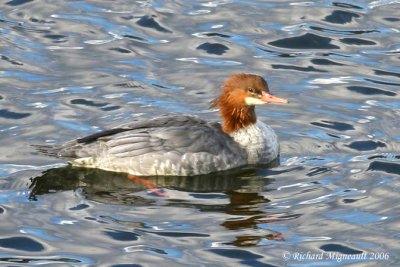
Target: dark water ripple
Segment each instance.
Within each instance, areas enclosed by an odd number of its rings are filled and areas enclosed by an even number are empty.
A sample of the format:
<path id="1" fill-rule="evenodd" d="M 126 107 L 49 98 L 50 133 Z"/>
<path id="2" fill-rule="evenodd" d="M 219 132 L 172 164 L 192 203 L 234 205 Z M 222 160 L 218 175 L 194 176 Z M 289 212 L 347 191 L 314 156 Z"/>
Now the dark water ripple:
<path id="1" fill-rule="evenodd" d="M 5 248 L 20 250 L 31 252 L 39 252 L 44 250 L 44 246 L 40 243 L 32 239 L 25 237 L 11 237 L 9 238 L 4 238 L 0 239 L 0 247 Z"/>
<path id="2" fill-rule="evenodd" d="M 319 36 L 315 34 L 309 33 L 303 34 L 305 35 L 294 37 L 286 38 L 275 41 L 269 43 L 270 45 L 279 47 L 283 48 L 296 49 L 339 49 L 339 46 L 338 46 L 331 44 L 332 39 L 330 38 Z"/>
<path id="3" fill-rule="evenodd" d="M 361 16 L 357 14 L 352 12 L 341 10 L 334 10 L 331 14 L 325 17 L 324 20 L 325 21 L 336 24 L 345 24 L 350 23 L 355 19 L 360 17 Z"/>
<path id="4" fill-rule="evenodd" d="M 174 266 L 399 266 L 398 225 L 397 205 L 399 201 L 400 153 L 400 101 L 399 97 L 400 61 L 398 2 L 389 0 L 340 2 L 336 1 L 305 2 L 275 1 L 75 1 L 12 0 L 4 2 L 0 14 L 0 216 L 0 265 L 11 266 L 53 265 L 58 266 L 150 266 L 157 265 Z M 62 161 L 38 154 L 30 144 L 59 143 L 141 117 L 148 118 L 169 112 L 190 113 L 212 120 L 218 119 L 217 113 L 208 109 L 209 101 L 215 97 L 217 88 L 228 74 L 242 71 L 258 73 L 268 78 L 272 92 L 290 100 L 290 105 L 258 108 L 258 117 L 276 129 L 281 142 L 281 166 L 270 169 L 256 168 L 198 177 L 149 177 L 145 183 L 127 179 L 126 175 L 94 170 L 72 168 Z M 307 252 L 326 257 L 322 259 L 306 258 Z"/>

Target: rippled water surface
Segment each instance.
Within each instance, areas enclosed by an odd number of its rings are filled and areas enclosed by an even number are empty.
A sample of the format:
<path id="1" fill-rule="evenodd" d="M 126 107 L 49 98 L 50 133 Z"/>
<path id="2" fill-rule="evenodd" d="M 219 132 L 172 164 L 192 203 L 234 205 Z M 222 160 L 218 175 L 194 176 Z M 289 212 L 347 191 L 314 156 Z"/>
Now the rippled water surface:
<path id="1" fill-rule="evenodd" d="M 11 0 L 1 1 L 0 28 L 0 266 L 43 265 L 60 266 L 400 266 L 400 234 L 399 211 L 400 171 L 400 66 L 400 5 L 398 1 L 383 0 L 373 1 L 164 1 L 84 1 Z M 229 74 L 242 71 L 262 74 L 269 82 L 272 92 L 291 101 L 289 105 L 258 107 L 258 118 L 272 126 L 279 136 L 281 144 L 281 166 L 270 169 L 248 169 L 200 177 L 153 177 L 146 180 L 128 179 L 126 175 L 94 170 L 70 168 L 64 161 L 39 154 L 29 145 L 62 142 L 141 117 L 148 118 L 171 112 L 195 114 L 210 120 L 218 120 L 218 112 L 208 109 L 209 101 L 215 96 L 222 81 Z"/>

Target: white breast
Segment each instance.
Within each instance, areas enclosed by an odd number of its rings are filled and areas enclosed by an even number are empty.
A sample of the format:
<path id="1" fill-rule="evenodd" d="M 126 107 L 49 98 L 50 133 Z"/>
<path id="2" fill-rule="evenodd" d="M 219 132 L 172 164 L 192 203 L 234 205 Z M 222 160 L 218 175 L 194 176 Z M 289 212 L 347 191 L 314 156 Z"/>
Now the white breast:
<path id="1" fill-rule="evenodd" d="M 238 143 L 247 151 L 248 157 L 248 164 L 268 163 L 277 157 L 279 153 L 279 146 L 278 142 L 277 137 L 273 129 L 269 126 L 261 122 L 257 121 L 256 123 L 245 128 L 242 128 L 230 134 L 233 139 Z"/>

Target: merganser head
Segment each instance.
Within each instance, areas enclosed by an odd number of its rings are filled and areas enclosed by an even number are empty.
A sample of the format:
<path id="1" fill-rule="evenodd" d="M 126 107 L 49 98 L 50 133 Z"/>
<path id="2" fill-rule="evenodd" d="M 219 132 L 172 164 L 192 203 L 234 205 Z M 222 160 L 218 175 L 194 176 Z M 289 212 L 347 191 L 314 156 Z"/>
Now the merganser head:
<path id="1" fill-rule="evenodd" d="M 241 128 L 246 127 L 256 122 L 256 117 L 254 109 L 255 105 L 270 103 L 288 103 L 288 100 L 276 97 L 271 95 L 266 81 L 260 76 L 253 74 L 246 74 L 242 73 L 232 75 L 225 80 L 222 87 L 221 94 L 212 102 L 211 107 L 219 108 L 223 122 L 223 130 L 228 133 L 235 131 Z"/>

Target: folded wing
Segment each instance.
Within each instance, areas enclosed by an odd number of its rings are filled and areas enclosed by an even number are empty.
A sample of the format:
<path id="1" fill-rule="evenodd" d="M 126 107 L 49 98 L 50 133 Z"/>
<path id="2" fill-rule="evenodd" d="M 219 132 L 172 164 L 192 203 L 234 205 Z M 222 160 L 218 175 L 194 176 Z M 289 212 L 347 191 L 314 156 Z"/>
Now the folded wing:
<path id="1" fill-rule="evenodd" d="M 175 115 L 159 117 L 145 121 L 137 121 L 69 142 L 57 147 L 53 147 L 53 153 L 60 157 L 71 158 L 74 164 L 83 166 L 114 170 L 142 175 L 157 173 L 161 175 L 191 175 L 207 173 L 223 169 L 228 169 L 245 164 L 243 149 L 228 135 L 222 131 L 219 124 L 207 122 L 196 117 Z"/>

